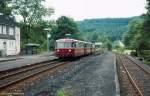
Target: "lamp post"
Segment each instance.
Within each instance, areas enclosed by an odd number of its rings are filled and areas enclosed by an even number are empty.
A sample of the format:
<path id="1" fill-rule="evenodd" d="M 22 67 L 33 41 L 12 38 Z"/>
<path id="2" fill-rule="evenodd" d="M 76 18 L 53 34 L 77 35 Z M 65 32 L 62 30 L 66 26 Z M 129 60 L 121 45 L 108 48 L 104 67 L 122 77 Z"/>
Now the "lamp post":
<path id="1" fill-rule="evenodd" d="M 47 31 L 47 52 L 49 52 L 49 42 L 50 44 L 49 40 L 51 36 L 50 31 L 52 30 L 50 28 L 46 28 L 43 30 Z"/>

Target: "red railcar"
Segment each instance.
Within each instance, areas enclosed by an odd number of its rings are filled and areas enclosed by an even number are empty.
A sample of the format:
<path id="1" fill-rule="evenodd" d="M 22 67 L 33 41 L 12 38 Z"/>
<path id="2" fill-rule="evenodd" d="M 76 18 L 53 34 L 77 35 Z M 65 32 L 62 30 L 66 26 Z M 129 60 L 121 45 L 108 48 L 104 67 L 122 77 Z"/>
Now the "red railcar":
<path id="1" fill-rule="evenodd" d="M 82 41 L 74 39 L 64 38 L 66 39 L 62 39 L 56 40 L 55 55 L 60 58 L 72 57 L 76 57 L 90 54 L 94 51 L 92 51 L 93 49 L 92 45 L 94 44 L 91 43 Z"/>
<path id="2" fill-rule="evenodd" d="M 94 53 L 94 44 L 89 42 L 85 42 L 85 48 L 84 46 L 85 51 L 85 55 L 88 55 Z"/>

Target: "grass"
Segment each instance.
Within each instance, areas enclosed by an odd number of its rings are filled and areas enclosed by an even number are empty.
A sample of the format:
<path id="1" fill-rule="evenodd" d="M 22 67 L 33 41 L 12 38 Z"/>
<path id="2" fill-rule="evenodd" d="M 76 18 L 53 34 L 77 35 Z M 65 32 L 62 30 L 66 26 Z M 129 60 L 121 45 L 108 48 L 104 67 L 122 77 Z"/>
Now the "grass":
<path id="1" fill-rule="evenodd" d="M 150 61 L 146 61 L 143 63 L 150 65 Z"/>
<path id="2" fill-rule="evenodd" d="M 67 96 L 64 90 L 60 90 L 57 92 L 57 96 Z"/>

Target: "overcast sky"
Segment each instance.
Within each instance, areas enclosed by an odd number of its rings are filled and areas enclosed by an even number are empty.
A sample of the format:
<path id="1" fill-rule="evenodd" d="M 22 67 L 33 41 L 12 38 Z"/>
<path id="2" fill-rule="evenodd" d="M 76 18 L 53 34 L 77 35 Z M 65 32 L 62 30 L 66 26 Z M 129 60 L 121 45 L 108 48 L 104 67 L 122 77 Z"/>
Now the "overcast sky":
<path id="1" fill-rule="evenodd" d="M 55 10 L 55 12 L 53 16 L 50 17 L 55 19 L 59 18 L 58 17 L 63 15 L 72 17 L 73 18 L 76 20 L 80 20 L 93 18 L 97 18 L 118 17 L 129 17 L 141 15 L 141 14 L 146 12 L 145 8 L 146 4 L 146 0 L 46 0 L 45 6 L 46 5 L 48 7 L 53 7 Z"/>

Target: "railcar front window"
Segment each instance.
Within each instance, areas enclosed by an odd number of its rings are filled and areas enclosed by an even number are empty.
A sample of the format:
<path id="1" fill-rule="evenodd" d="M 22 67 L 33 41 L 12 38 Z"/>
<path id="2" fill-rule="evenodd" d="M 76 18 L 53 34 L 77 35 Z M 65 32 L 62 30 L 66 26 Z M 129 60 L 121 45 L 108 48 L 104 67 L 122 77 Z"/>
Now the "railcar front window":
<path id="1" fill-rule="evenodd" d="M 55 47 L 60 48 L 71 48 L 72 46 L 72 42 L 57 42 L 57 46 Z"/>

